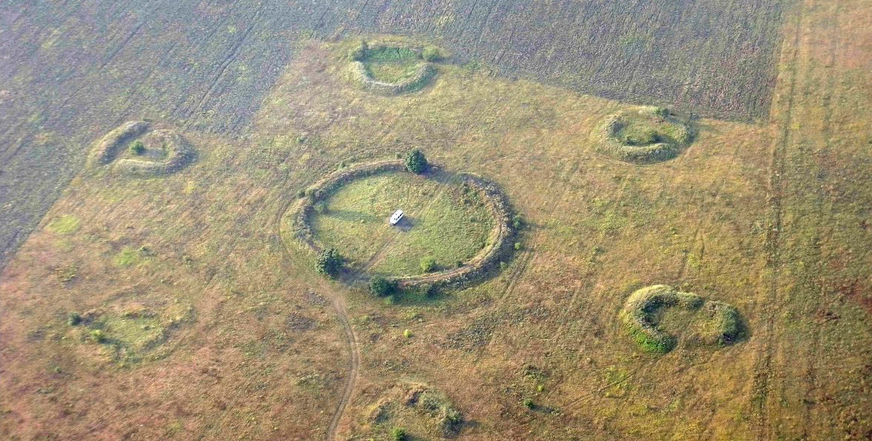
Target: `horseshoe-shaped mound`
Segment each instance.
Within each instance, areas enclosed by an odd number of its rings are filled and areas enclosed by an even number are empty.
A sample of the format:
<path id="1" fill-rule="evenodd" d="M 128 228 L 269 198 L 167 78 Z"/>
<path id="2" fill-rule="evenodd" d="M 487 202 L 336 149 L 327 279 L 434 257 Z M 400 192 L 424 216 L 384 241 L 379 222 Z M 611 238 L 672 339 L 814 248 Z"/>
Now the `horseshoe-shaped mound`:
<path id="1" fill-rule="evenodd" d="M 112 171 L 120 174 L 137 177 L 153 177 L 175 173 L 191 163 L 194 159 L 196 152 L 187 139 L 172 128 L 145 121 L 130 121 L 109 132 L 93 147 L 89 163 L 94 167 L 111 166 Z"/>
<path id="2" fill-rule="evenodd" d="M 678 291 L 671 287 L 663 285 L 654 285 L 637 290 L 630 295 L 620 313 L 620 317 L 627 326 L 630 335 L 641 348 L 649 352 L 666 353 L 674 349 L 678 342 L 678 338 L 661 328 L 666 309 L 677 308 L 684 316 L 680 328 L 685 330 L 683 338 L 691 343 L 720 346 L 730 345 L 741 339 L 744 333 L 740 314 L 733 306 L 722 302 L 707 300 L 695 294 Z"/>
<path id="3" fill-rule="evenodd" d="M 694 134 L 687 122 L 680 120 L 667 109 L 656 107 L 641 107 L 634 110 L 618 112 L 606 118 L 593 134 L 593 138 L 604 152 L 626 162 L 643 163 L 652 163 L 673 159 L 693 141 Z"/>
<path id="4" fill-rule="evenodd" d="M 349 75 L 352 82 L 362 89 L 381 95 L 391 96 L 418 91 L 428 85 L 437 73 L 435 62 L 441 59 L 441 52 L 438 48 L 430 47 L 419 47 L 401 41 L 379 42 L 368 43 L 362 40 L 357 47 L 351 52 L 350 58 Z"/>

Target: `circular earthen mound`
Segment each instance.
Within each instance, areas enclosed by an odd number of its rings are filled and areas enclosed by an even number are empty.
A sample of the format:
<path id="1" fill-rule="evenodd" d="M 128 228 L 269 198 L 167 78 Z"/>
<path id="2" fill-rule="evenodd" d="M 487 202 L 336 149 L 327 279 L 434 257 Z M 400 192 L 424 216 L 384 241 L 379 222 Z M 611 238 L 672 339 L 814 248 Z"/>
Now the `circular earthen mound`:
<path id="1" fill-rule="evenodd" d="M 723 302 L 707 300 L 695 294 L 678 291 L 671 287 L 663 285 L 654 285 L 637 290 L 630 295 L 620 313 L 620 317 L 627 327 L 629 334 L 640 347 L 648 352 L 665 353 L 670 351 L 677 345 L 677 338 L 661 330 L 658 321 L 663 309 L 676 307 L 691 311 L 699 311 L 704 317 L 708 325 L 697 339 L 701 344 L 724 346 L 736 342 L 741 336 L 743 332 L 740 315 L 734 307 Z"/>
<path id="2" fill-rule="evenodd" d="M 66 334 L 71 340 L 81 342 L 84 355 L 131 366 L 145 362 L 159 360 L 169 355 L 175 348 L 177 343 L 174 338 L 180 329 L 194 321 L 195 315 L 193 307 L 174 304 L 161 308 L 152 308 L 136 302 L 125 302 L 124 304 L 99 308 L 81 313 L 70 313 L 66 322 L 67 329 Z"/>
<path id="3" fill-rule="evenodd" d="M 512 224 L 512 211 L 504 194 L 496 185 L 478 176 L 470 174 L 456 175 L 465 186 L 478 193 L 494 221 L 493 226 L 485 246 L 474 256 L 457 267 L 438 272 L 389 278 L 397 283 L 400 288 L 413 288 L 464 284 L 480 278 L 510 255 L 513 248 L 512 239 L 516 233 Z M 292 227 L 296 238 L 300 240 L 316 253 L 321 253 L 325 248 L 317 239 L 311 224 L 315 209 L 315 205 L 327 199 L 343 186 L 355 180 L 382 173 L 410 173 L 402 160 L 389 160 L 346 167 L 322 179 L 310 187 L 304 192 L 306 196 L 301 199 L 293 210 Z"/>
<path id="4" fill-rule="evenodd" d="M 355 430 L 358 435 L 377 436 L 392 436 L 391 431 L 398 426 L 404 428 L 408 435 L 416 439 L 452 439 L 459 435 L 463 427 L 463 415 L 448 396 L 435 388 L 423 383 L 402 382 L 389 387 L 383 391 L 378 398 L 372 396 L 374 403 L 367 408 L 367 416 Z"/>
<path id="5" fill-rule="evenodd" d="M 634 110 L 621 111 L 606 118 L 593 133 L 594 141 L 598 143 L 601 150 L 623 161 L 638 163 L 652 163 L 673 159 L 693 141 L 693 133 L 688 124 L 678 119 L 666 109 L 654 107 L 642 107 Z"/>
<path id="6" fill-rule="evenodd" d="M 353 83 L 364 90 L 380 95 L 393 96 L 417 91 L 427 86 L 436 74 L 435 59 L 428 61 L 429 57 L 425 56 L 425 49 L 408 45 L 401 42 L 371 43 L 361 42 L 361 45 L 352 51 L 348 74 Z M 409 63 L 407 74 L 394 81 L 388 81 L 376 78 L 371 69 L 370 63 L 386 51 L 393 51 L 401 55 L 386 58 L 383 62 Z"/>
<path id="7" fill-rule="evenodd" d="M 195 150 L 185 138 L 175 130 L 144 121 L 130 121 L 109 132 L 93 147 L 89 162 L 93 167 L 111 166 L 113 172 L 134 177 L 153 177 L 175 173 L 192 162 L 195 156 Z M 135 154 L 128 152 L 130 146 L 137 141 L 142 144 L 143 150 Z"/>

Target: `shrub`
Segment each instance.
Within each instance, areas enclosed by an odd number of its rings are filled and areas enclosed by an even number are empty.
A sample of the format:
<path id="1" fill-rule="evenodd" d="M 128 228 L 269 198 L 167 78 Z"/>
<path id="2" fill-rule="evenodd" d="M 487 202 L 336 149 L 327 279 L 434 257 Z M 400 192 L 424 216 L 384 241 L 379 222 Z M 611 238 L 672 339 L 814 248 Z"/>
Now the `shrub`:
<path id="1" fill-rule="evenodd" d="M 298 191 L 297 196 L 298 198 L 302 198 L 306 196 L 306 191 L 301 189 L 301 190 Z"/>
<path id="2" fill-rule="evenodd" d="M 434 271 L 436 268 L 436 260 L 428 256 L 421 259 L 420 266 L 421 270 L 426 273 Z"/>
<path id="3" fill-rule="evenodd" d="M 403 332 L 403 336 L 408 339 L 409 338 L 411 338 L 413 334 L 411 330 L 409 329 L 405 329 Z"/>
<path id="4" fill-rule="evenodd" d="M 90 336 L 91 340 L 97 343 L 104 343 L 106 340 L 105 334 L 100 330 L 96 329 L 91 331 Z"/>
<path id="5" fill-rule="evenodd" d="M 407 439 L 407 435 L 405 429 L 401 427 L 394 427 L 391 431 L 391 439 L 395 441 L 403 441 Z"/>
<path id="6" fill-rule="evenodd" d="M 353 60 L 358 61 L 362 60 L 366 57 L 366 53 L 368 49 L 368 45 L 365 40 L 360 40 L 349 52 L 349 57 Z"/>
<path id="7" fill-rule="evenodd" d="M 653 109 L 653 114 L 657 117 L 664 119 L 668 117 L 670 113 L 669 109 L 664 107 L 657 107 Z"/>
<path id="8" fill-rule="evenodd" d="M 320 202 L 316 204 L 314 208 L 316 213 L 321 214 L 327 214 L 329 210 L 328 205 L 324 202 Z"/>
<path id="9" fill-rule="evenodd" d="M 529 409 L 533 409 L 535 408 L 535 404 L 531 398 L 525 398 L 523 401 L 523 406 Z"/>
<path id="10" fill-rule="evenodd" d="M 82 318 L 80 314 L 73 312 L 74 313 L 70 313 L 67 320 L 69 325 L 74 326 L 78 325 L 82 322 Z"/>
<path id="11" fill-rule="evenodd" d="M 433 46 L 426 46 L 422 51 L 422 58 L 426 61 L 431 62 L 435 62 L 441 60 L 442 56 L 441 51 L 437 47 Z"/>
<path id="12" fill-rule="evenodd" d="M 515 215 L 512 219 L 512 225 L 515 230 L 520 230 L 523 228 L 524 224 L 523 218 L 519 215 Z"/>
<path id="13" fill-rule="evenodd" d="M 373 277 L 370 282 L 370 291 L 374 294 L 380 297 L 388 296 L 396 292 L 397 288 L 397 282 L 389 280 L 383 277 Z"/>
<path id="14" fill-rule="evenodd" d="M 428 167 L 428 163 L 426 158 L 424 154 L 418 149 L 414 149 L 407 154 L 405 161 L 406 166 L 409 171 L 416 174 L 420 174 L 425 172 Z"/>
<path id="15" fill-rule="evenodd" d="M 344 261 L 344 259 L 336 249 L 331 248 L 323 251 L 318 258 L 316 265 L 316 269 L 321 273 L 330 276 L 335 276 L 340 270 Z"/>
<path id="16" fill-rule="evenodd" d="M 145 150 L 145 146 L 141 140 L 135 140 L 130 146 L 130 151 L 135 155 L 139 155 L 143 154 Z"/>

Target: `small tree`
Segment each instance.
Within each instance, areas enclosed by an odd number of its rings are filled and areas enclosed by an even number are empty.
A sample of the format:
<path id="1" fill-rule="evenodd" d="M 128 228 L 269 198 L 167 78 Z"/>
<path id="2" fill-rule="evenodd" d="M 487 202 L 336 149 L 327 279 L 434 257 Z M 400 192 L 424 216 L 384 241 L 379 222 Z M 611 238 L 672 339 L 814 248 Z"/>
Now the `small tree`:
<path id="1" fill-rule="evenodd" d="M 384 297 L 392 294 L 398 289 L 397 282 L 389 280 L 383 277 L 378 276 L 371 279 L 370 284 L 370 289 L 372 293 L 380 297 Z"/>
<path id="2" fill-rule="evenodd" d="M 436 266 L 436 260 L 428 256 L 421 259 L 420 266 L 421 270 L 426 273 L 435 270 Z"/>
<path id="3" fill-rule="evenodd" d="M 405 429 L 401 427 L 394 427 L 391 432 L 391 436 L 392 440 L 397 441 L 403 441 L 407 439 L 407 437 Z"/>
<path id="4" fill-rule="evenodd" d="M 318 258 L 316 265 L 317 270 L 321 273 L 330 276 L 335 276 L 339 271 L 344 261 L 343 257 L 339 253 L 336 249 L 331 248 L 323 251 Z"/>
<path id="5" fill-rule="evenodd" d="M 416 174 L 420 174 L 425 172 L 428 167 L 428 163 L 426 158 L 423 153 L 418 149 L 414 149 L 407 154 L 405 161 L 406 166 L 409 171 Z"/>
<path id="6" fill-rule="evenodd" d="M 442 57 L 441 51 L 437 47 L 431 46 L 426 46 L 422 51 L 422 58 L 426 61 L 430 62 L 434 62 L 439 61 Z"/>
<path id="7" fill-rule="evenodd" d="M 140 155 L 144 153 L 145 149 L 144 143 L 140 140 L 135 140 L 130 146 L 130 151 L 135 155 Z"/>

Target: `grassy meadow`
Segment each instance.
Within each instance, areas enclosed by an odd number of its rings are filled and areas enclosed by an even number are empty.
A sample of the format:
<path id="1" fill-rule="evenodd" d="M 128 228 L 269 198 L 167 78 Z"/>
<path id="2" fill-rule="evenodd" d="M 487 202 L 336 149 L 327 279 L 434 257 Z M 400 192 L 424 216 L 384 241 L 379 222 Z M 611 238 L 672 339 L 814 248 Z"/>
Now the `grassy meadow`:
<path id="1" fill-rule="evenodd" d="M 872 85 L 867 4 L 799 3 L 787 14 L 771 121 L 744 123 L 702 118 L 694 122 L 695 140 L 674 159 L 644 166 L 623 162 L 601 153 L 589 136 L 607 117 L 634 106 L 524 80 L 499 78 L 473 64 L 442 63 L 432 83 L 418 92 L 388 98 L 362 91 L 346 78 L 343 42 L 299 40 L 299 53 L 264 98 L 249 128 L 236 137 L 191 129 L 183 133 L 199 153 L 196 162 L 172 175 L 143 179 L 83 170 L 69 185 L 0 276 L 2 355 L 0 430 L 10 439 L 362 439 L 388 436 L 401 424 L 415 437 L 491 440 L 862 439 L 872 433 L 872 350 L 869 211 L 872 134 L 867 131 Z M 301 190 L 344 164 L 392 158 L 416 147 L 447 172 L 474 172 L 499 184 L 525 223 L 514 258 L 484 282 L 427 299 L 409 298 L 390 305 L 361 288 L 322 278 L 314 269 L 316 257 L 305 245 L 282 241 L 288 226 L 281 220 Z M 314 220 L 318 236 L 376 272 L 395 274 L 417 270 L 421 257 L 432 254 L 440 264 L 474 253 L 489 230 L 479 205 L 463 203 L 452 182 L 386 174 L 355 181 L 337 191 Z M 667 311 L 659 320 L 678 341 L 665 355 L 639 350 L 618 314 L 631 292 L 659 283 L 737 308 L 748 334 L 733 345 L 696 345 L 692 333 L 706 333 L 710 324 L 688 311 Z M 406 399 L 416 384 L 426 384 L 439 400 L 435 412 Z M 408 211 L 412 228 L 392 237 L 384 219 L 397 207 Z M 439 430 L 451 408 L 463 416 L 456 433 Z M 396 418 L 382 424 L 377 408 Z"/>

